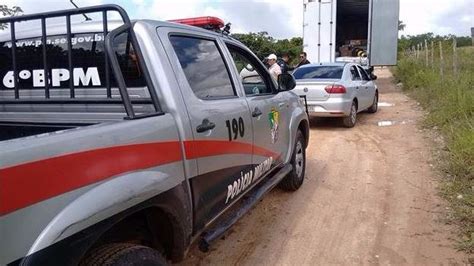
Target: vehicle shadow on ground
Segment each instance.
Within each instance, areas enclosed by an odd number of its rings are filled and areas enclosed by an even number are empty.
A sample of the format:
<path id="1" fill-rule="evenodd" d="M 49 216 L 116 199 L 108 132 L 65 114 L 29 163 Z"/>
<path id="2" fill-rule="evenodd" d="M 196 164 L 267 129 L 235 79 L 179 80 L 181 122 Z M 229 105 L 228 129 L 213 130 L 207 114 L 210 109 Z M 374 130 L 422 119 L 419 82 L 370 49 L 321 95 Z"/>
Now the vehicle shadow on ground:
<path id="1" fill-rule="evenodd" d="M 324 186 L 324 182 L 327 178 L 327 168 L 324 161 L 317 159 L 313 159 L 315 163 L 309 164 L 306 170 L 304 185 L 296 192 L 291 192 L 285 191 L 277 187 L 273 189 L 257 204 L 220 238 L 213 243 L 210 248 L 210 252 L 206 253 L 199 252 L 197 243 L 193 244 L 191 248 L 190 253 L 184 261 L 176 265 L 179 266 L 192 265 L 227 265 L 232 262 L 235 265 L 244 264 L 249 257 L 253 257 L 254 262 L 258 254 L 267 254 L 279 244 L 274 235 L 279 235 L 285 238 L 289 239 L 295 234 L 294 230 L 300 222 L 300 218 L 299 213 L 307 213 L 308 209 L 315 207 L 310 204 L 305 204 L 296 209 L 292 207 L 310 197 L 319 189 Z"/>
<path id="2" fill-rule="evenodd" d="M 342 123 L 342 118 L 338 118 L 318 117 L 310 117 L 309 120 L 311 129 L 327 130 L 334 131 L 339 131 L 350 130 L 350 128 L 345 128 Z M 364 111 L 357 114 L 357 123 L 355 127 L 357 127 L 357 124 L 365 124 L 371 115 L 373 116 L 374 115 L 368 113 Z"/>

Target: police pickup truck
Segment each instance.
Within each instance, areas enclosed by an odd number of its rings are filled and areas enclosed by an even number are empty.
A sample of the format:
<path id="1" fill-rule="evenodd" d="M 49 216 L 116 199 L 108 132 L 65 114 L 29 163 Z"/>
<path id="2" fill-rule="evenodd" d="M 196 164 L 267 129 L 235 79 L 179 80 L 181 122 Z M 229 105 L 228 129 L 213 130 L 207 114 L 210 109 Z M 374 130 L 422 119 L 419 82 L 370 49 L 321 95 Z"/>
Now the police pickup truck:
<path id="1" fill-rule="evenodd" d="M 290 74 L 280 75 L 277 81 L 273 80 L 258 58 L 246 47 L 225 33 L 176 23 L 141 20 L 131 22 L 125 11 L 115 4 L 0 19 L 9 28 L 0 38 L 0 265 L 161 265 L 181 260 L 191 244 L 196 242 L 203 252 L 264 195 L 276 185 L 293 192 L 302 185 L 305 172 L 305 154 L 309 133 L 308 118 L 298 96 L 290 91 L 296 83 Z M 77 23 L 75 18 L 91 12 L 102 19 Z M 249 65 L 253 70 L 253 78 L 247 82 L 239 73 Z M 122 20 L 108 20 L 113 16 Z"/>

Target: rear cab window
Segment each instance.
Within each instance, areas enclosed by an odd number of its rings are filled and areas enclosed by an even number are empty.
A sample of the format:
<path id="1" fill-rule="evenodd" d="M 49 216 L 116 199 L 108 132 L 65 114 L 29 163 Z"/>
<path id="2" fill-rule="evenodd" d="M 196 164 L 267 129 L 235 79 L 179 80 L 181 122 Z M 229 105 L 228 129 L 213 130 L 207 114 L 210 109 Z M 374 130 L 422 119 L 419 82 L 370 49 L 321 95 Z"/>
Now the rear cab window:
<path id="1" fill-rule="evenodd" d="M 106 78 L 104 40 L 103 33 L 82 33 L 73 35 L 71 40 L 73 73 L 69 73 L 68 64 L 68 48 L 66 35 L 48 36 L 46 43 L 48 75 L 50 80 L 49 84 L 51 89 L 69 89 L 69 79 L 73 77 L 73 84 L 75 88 L 85 88 L 90 89 L 94 88 L 97 93 L 96 97 L 100 96 L 105 98 L 106 94 L 105 87 L 107 82 Z M 44 70 L 41 37 L 16 40 L 16 47 L 17 68 L 19 75 L 18 86 L 21 90 L 29 89 L 33 90 L 38 89 L 44 90 L 45 84 L 45 74 Z M 121 34 L 114 42 L 115 50 L 127 87 L 144 87 L 146 84 L 133 49 L 127 34 Z M 12 62 L 11 41 L 0 42 L 0 87 L 1 97 L 8 95 L 14 90 Z M 115 77 L 109 70 L 110 86 L 116 87 Z M 65 95 L 56 90 L 57 95 Z M 118 91 L 114 96 L 119 98 Z"/>
<path id="2" fill-rule="evenodd" d="M 216 41 L 202 38 L 176 35 L 171 35 L 170 40 L 191 89 L 198 98 L 205 100 L 217 99 L 237 96 L 236 92 L 232 83 L 228 68 L 219 49 Z"/>
<path id="3" fill-rule="evenodd" d="M 315 66 L 313 67 L 303 67 L 296 70 L 293 74 L 296 80 L 297 79 L 341 79 L 343 71 L 343 66 Z"/>

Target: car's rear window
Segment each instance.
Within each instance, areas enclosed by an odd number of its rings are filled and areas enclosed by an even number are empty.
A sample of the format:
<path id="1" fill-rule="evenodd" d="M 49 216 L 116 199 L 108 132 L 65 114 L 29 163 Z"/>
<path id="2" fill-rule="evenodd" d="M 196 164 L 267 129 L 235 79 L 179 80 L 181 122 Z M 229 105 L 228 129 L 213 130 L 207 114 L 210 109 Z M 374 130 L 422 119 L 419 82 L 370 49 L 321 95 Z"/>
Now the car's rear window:
<path id="1" fill-rule="evenodd" d="M 300 68 L 294 71 L 293 75 L 294 75 L 295 79 L 340 79 L 342 76 L 343 71 L 343 67 L 341 66 L 316 66 L 312 67 L 306 67 Z"/>
<path id="2" fill-rule="evenodd" d="M 73 34 L 71 42 L 72 50 L 73 74 L 69 73 L 68 64 L 68 50 L 67 39 L 65 35 L 48 36 L 46 41 L 47 63 L 50 88 L 69 88 L 69 78 L 73 75 L 73 83 L 76 88 L 104 88 L 106 83 L 103 33 L 82 33 L 80 34 Z M 45 88 L 43 57 L 43 46 L 40 37 L 17 40 L 16 57 L 18 76 L 18 84 L 20 89 L 41 89 Z M 125 81 L 128 87 L 144 87 L 145 83 L 138 65 L 137 58 L 129 41 L 126 34 L 122 34 L 115 39 L 114 46 Z M 0 91 L 12 90 L 14 85 L 11 41 L 6 42 L 0 42 Z M 115 78 L 110 70 L 110 80 L 111 86 L 116 86 Z"/>

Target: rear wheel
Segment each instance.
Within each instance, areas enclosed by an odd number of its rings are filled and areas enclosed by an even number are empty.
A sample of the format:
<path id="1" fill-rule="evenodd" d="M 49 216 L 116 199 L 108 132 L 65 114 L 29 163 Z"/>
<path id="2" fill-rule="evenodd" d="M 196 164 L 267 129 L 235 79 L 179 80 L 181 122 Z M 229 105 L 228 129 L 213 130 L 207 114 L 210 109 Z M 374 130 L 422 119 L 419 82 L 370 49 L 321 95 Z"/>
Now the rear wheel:
<path id="1" fill-rule="evenodd" d="M 353 101 L 351 106 L 351 110 L 349 116 L 343 118 L 342 120 L 344 127 L 351 128 L 355 126 L 357 118 L 357 106 L 355 101 Z"/>
<path id="2" fill-rule="evenodd" d="M 289 191 L 297 191 L 302 184 L 304 179 L 306 162 L 305 151 L 305 139 L 301 131 L 299 129 L 297 132 L 296 139 L 291 160 L 292 169 L 290 173 L 280 182 L 279 186 L 283 189 Z"/>
<path id="3" fill-rule="evenodd" d="M 157 251 L 151 248 L 145 246 L 127 243 L 114 243 L 101 246 L 90 252 L 80 264 L 80 266 L 92 266 L 113 265 L 124 266 L 157 265 L 168 265 L 166 259 Z"/>
<path id="4" fill-rule="evenodd" d="M 376 113 L 378 109 L 378 92 L 376 92 L 374 96 L 373 104 L 372 105 L 368 110 L 369 113 Z"/>

